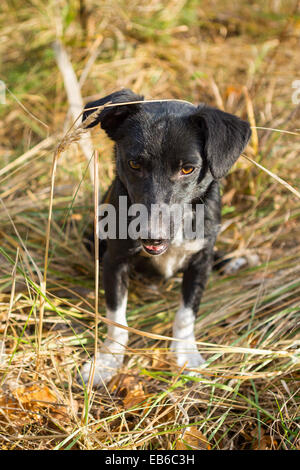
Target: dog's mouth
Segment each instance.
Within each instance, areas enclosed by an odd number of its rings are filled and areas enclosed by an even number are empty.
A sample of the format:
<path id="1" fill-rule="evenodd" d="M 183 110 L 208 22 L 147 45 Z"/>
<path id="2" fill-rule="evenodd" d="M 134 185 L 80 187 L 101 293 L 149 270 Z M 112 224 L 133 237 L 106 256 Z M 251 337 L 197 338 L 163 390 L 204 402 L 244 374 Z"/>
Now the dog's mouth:
<path id="1" fill-rule="evenodd" d="M 153 255 L 158 255 L 163 254 L 167 250 L 169 246 L 169 242 L 166 240 L 142 240 L 141 239 L 143 248 L 148 254 Z"/>

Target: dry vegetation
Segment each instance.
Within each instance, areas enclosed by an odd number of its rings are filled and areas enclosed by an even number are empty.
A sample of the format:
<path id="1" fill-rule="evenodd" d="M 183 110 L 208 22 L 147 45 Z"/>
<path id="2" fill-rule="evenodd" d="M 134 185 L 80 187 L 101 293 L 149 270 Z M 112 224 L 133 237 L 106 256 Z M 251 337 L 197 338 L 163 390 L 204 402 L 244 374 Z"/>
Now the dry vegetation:
<path id="1" fill-rule="evenodd" d="M 168 341 L 147 334 L 168 336 L 179 296 L 179 282 L 176 278 L 157 287 L 132 280 L 128 306 L 129 326 L 141 331 L 132 335 L 124 368 L 108 388 L 89 395 L 75 381 L 76 370 L 94 347 L 94 261 L 82 243 L 83 232 L 93 219 L 93 192 L 86 161 L 76 143 L 69 145 L 59 158 L 55 181 L 45 295 L 43 281 L 47 224 L 49 209 L 52 161 L 55 149 L 70 125 L 66 95 L 50 43 L 59 37 L 68 51 L 86 101 L 126 86 L 150 98 L 176 98 L 216 105 L 250 120 L 258 129 L 246 151 L 247 155 L 298 189 L 300 181 L 299 106 L 292 102 L 292 82 L 299 78 L 300 13 L 296 1 L 271 0 L 265 1 L 128 0 L 16 1 L 2 0 L 0 14 L 0 55 L 2 59 L 1 78 L 8 87 L 6 105 L 0 105 L 0 337 L 5 348 L 0 361 L 0 445 L 2 449 L 172 449 L 176 448 L 241 449 L 299 449 L 299 318 L 300 304 L 299 199 L 277 181 L 242 157 L 223 185 L 224 210 L 223 227 L 217 247 L 229 255 L 259 256 L 259 265 L 245 267 L 236 275 L 212 274 L 199 312 L 197 331 L 201 351 L 211 364 L 191 382 L 174 370 L 167 352 Z M 113 174 L 112 145 L 98 129 L 93 132 L 93 141 L 100 154 L 100 181 L 102 191 L 106 189 Z M 40 299 L 44 299 L 44 316 L 39 344 Z M 105 336 L 105 323 L 99 322 L 99 343 Z M 104 314 L 103 290 L 100 290 L 99 314 Z"/>

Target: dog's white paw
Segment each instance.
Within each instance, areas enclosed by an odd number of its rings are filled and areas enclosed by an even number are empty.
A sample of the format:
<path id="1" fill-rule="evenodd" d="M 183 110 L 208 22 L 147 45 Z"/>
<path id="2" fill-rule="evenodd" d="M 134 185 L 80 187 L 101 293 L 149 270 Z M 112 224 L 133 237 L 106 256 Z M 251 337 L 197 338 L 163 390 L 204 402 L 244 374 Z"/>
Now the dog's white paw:
<path id="1" fill-rule="evenodd" d="M 192 344 L 188 342 L 181 342 L 173 341 L 171 346 L 171 350 L 176 358 L 176 362 L 179 367 L 183 367 L 185 365 L 185 369 L 196 369 L 204 363 L 206 362 L 199 352 L 196 345 Z"/>
<path id="2" fill-rule="evenodd" d="M 124 354 L 118 353 L 113 354 L 109 353 L 99 352 L 97 356 L 95 363 L 95 370 L 94 374 L 93 387 L 97 388 L 107 384 L 118 371 L 123 364 Z M 83 381 L 87 386 L 93 365 L 93 359 L 84 364 L 79 375 L 78 379 L 81 383 L 83 379 Z"/>

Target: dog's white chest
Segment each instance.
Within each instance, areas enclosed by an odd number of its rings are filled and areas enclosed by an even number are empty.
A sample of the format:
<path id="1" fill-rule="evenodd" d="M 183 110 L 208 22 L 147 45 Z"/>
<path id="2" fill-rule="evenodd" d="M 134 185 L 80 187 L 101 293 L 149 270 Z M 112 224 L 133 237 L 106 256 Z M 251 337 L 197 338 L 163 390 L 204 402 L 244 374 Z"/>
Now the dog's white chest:
<path id="1" fill-rule="evenodd" d="M 179 242 L 175 239 L 170 245 L 167 251 L 161 255 L 157 256 L 152 256 L 150 259 L 151 264 L 166 278 L 169 278 L 182 268 L 193 254 L 203 249 L 205 245 L 205 240 L 201 239 L 193 240 L 182 240 Z"/>

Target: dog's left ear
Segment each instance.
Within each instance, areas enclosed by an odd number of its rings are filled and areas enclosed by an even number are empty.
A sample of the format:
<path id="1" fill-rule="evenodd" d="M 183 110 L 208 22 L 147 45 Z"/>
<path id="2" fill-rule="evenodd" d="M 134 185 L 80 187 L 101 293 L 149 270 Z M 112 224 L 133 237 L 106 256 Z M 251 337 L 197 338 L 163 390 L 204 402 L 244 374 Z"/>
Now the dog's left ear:
<path id="1" fill-rule="evenodd" d="M 213 177 L 217 179 L 221 178 L 226 175 L 232 166 L 238 158 L 246 146 L 251 135 L 251 131 L 249 123 L 233 115 L 208 106 L 198 106 L 196 113 L 191 117 L 204 134 L 204 141 L 203 150 Z"/>

